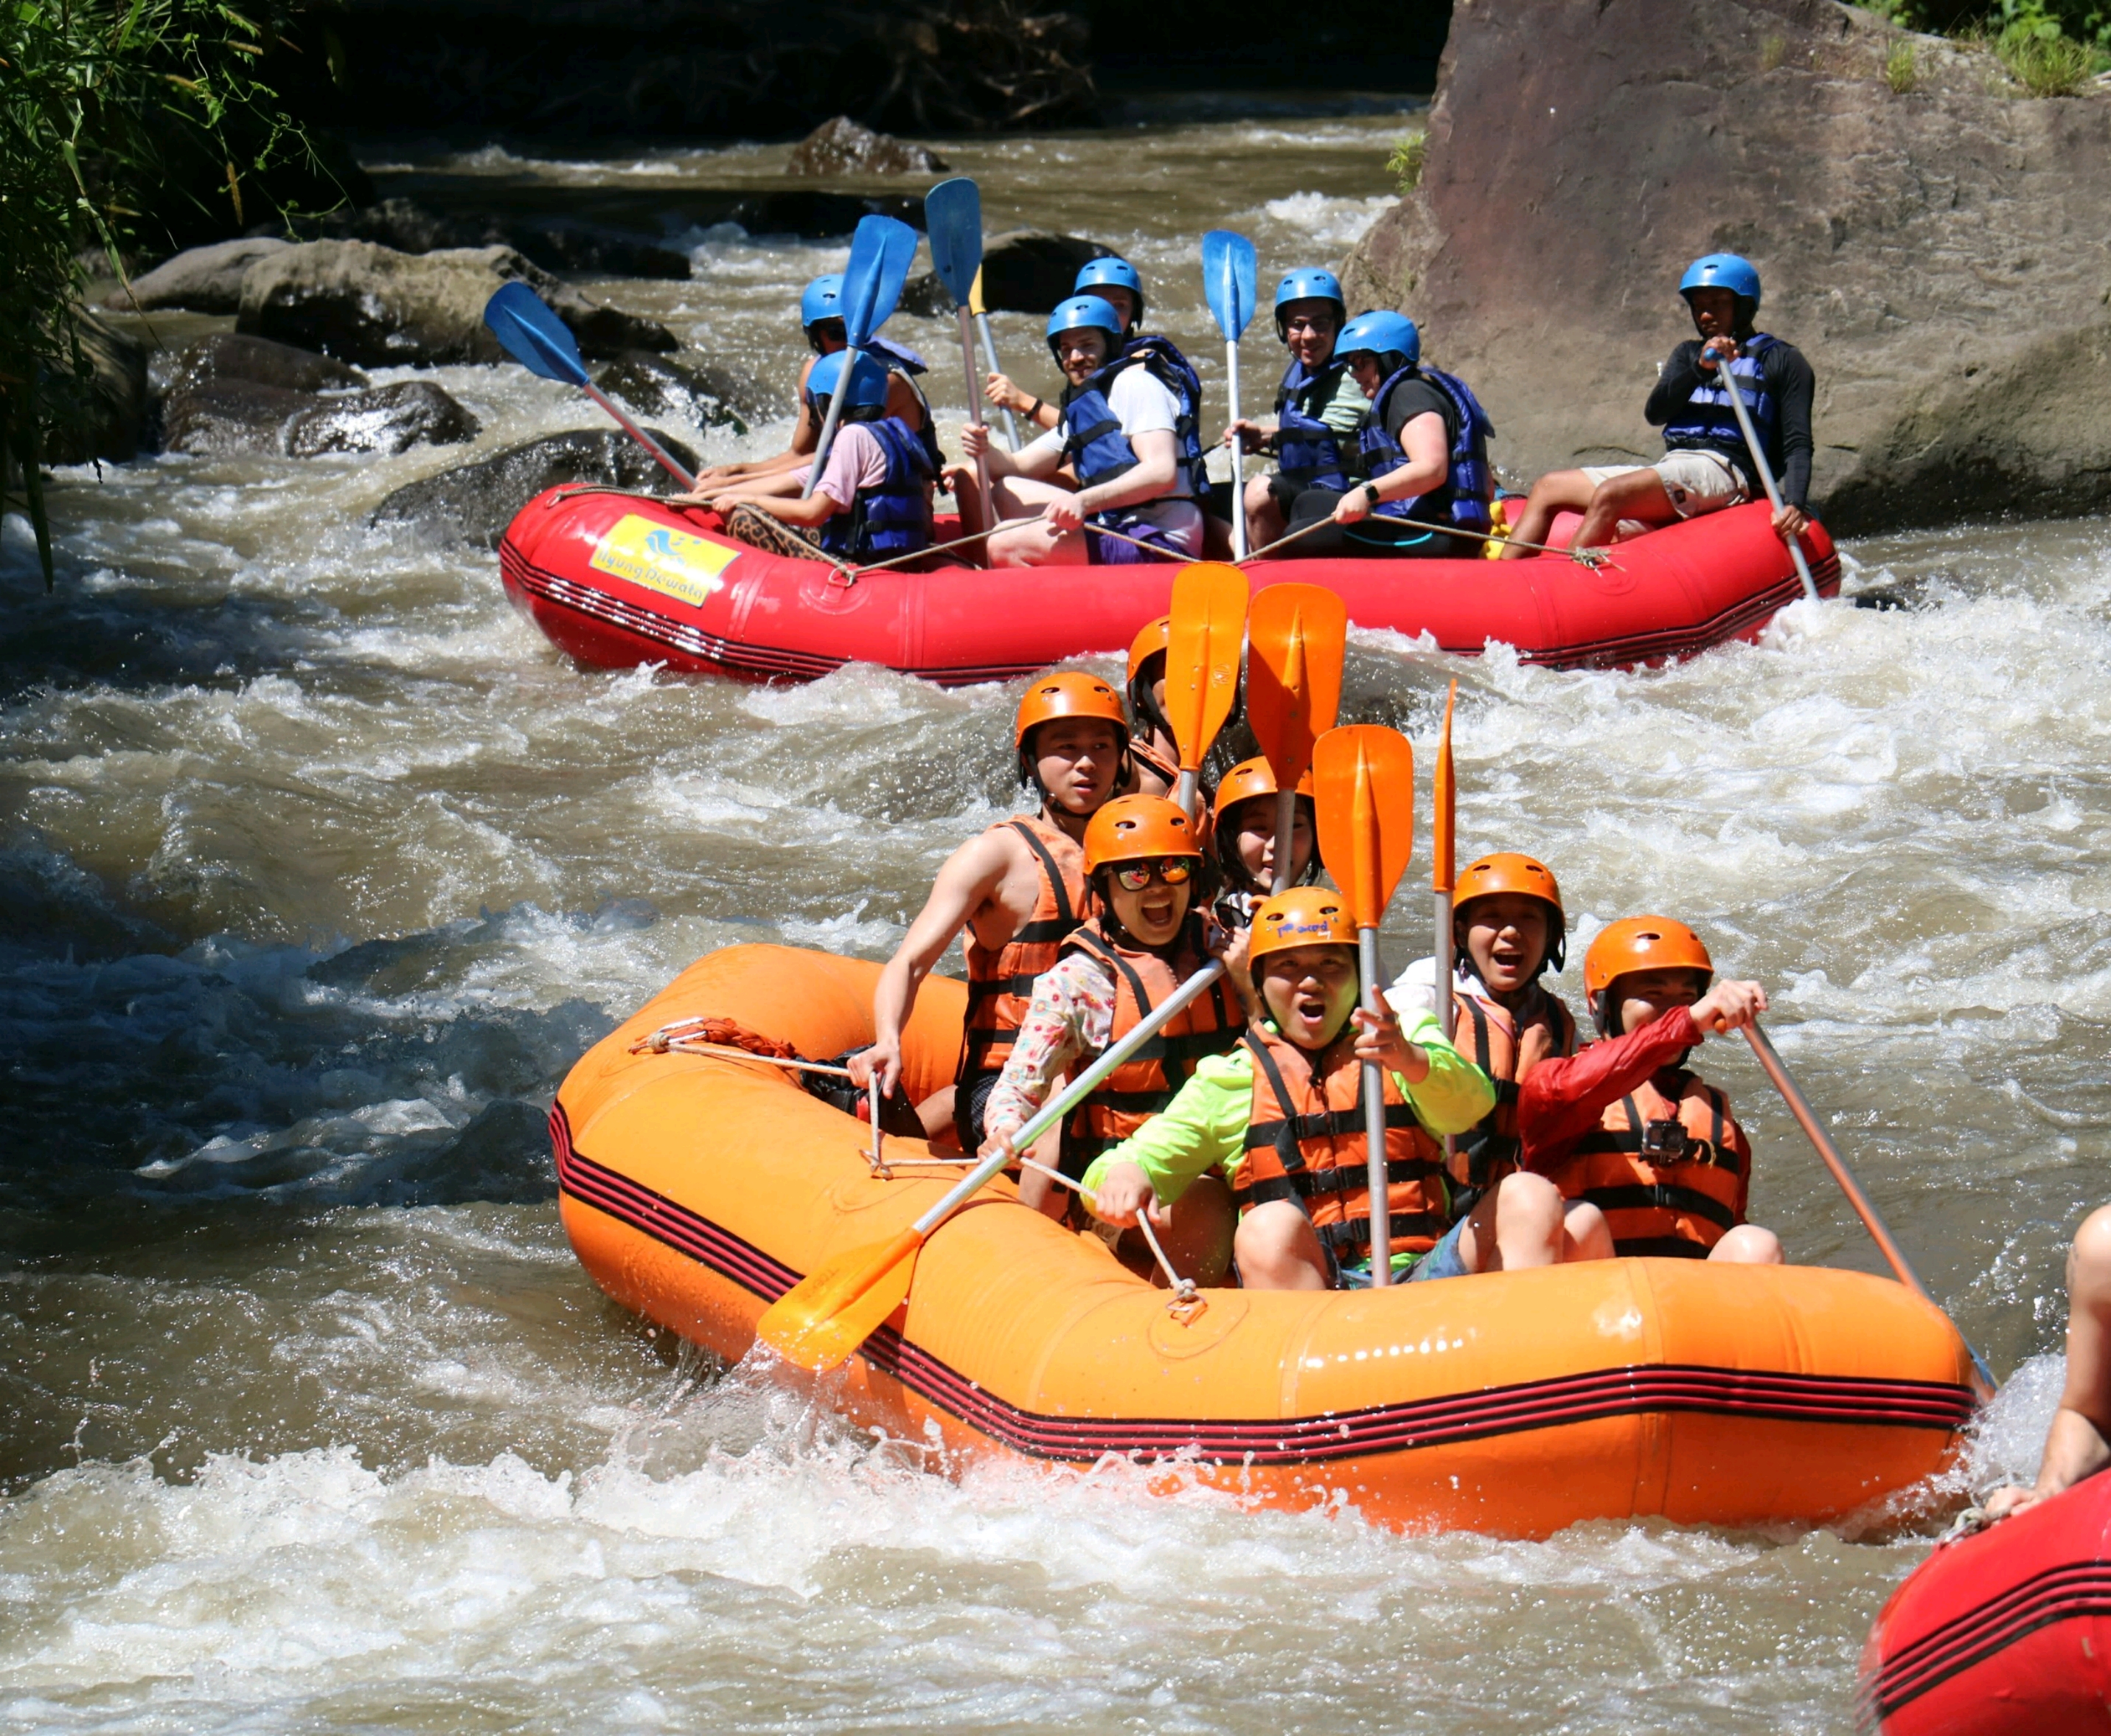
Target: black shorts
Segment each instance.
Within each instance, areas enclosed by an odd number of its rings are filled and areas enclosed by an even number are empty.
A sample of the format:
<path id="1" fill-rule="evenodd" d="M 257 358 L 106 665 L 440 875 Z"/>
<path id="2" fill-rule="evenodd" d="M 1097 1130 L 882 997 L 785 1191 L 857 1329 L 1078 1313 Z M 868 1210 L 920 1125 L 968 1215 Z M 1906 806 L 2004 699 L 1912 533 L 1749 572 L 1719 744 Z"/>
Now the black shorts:
<path id="1" fill-rule="evenodd" d="M 964 1151 L 971 1155 L 978 1152 L 985 1138 L 984 1118 L 987 1104 L 1001 1075 L 1000 1070 L 973 1073 L 957 1081 L 954 1107 L 954 1121 Z"/>

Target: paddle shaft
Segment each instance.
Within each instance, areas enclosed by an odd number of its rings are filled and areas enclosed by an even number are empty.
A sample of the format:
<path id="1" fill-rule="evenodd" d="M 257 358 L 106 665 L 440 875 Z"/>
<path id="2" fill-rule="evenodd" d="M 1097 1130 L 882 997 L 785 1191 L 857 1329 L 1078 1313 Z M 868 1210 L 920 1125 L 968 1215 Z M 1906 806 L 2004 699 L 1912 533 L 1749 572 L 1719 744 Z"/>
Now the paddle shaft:
<path id="1" fill-rule="evenodd" d="M 809 475 L 802 489 L 801 498 L 810 498 L 821 478 L 841 417 L 842 407 L 847 398 L 854 370 L 863 352 L 853 346 L 847 350 L 838 379 L 838 389 L 829 395 L 829 406 L 819 434 Z"/>
<path id="2" fill-rule="evenodd" d="M 1296 797 L 1294 787 L 1278 790 L 1276 798 L 1275 827 L 1272 893 L 1279 894 L 1290 889 L 1292 881 L 1292 849 Z"/>
<path id="3" fill-rule="evenodd" d="M 1370 1280 L 1373 1288 L 1391 1284 L 1390 1198 L 1387 1161 L 1383 1070 L 1379 1062 L 1363 1063 L 1362 1091 L 1366 1133 L 1370 1236 Z M 1379 961 L 1376 928 L 1359 929 L 1359 960 L 1363 1008 L 1381 1016 L 1383 1011 L 1378 986 Z"/>
<path id="4" fill-rule="evenodd" d="M 1234 439 L 1230 446 L 1233 488 L 1231 509 L 1234 560 L 1244 560 L 1249 554 L 1247 523 L 1243 502 L 1244 477 L 1242 443 Z M 1236 335 L 1227 338 L 1228 395 L 1230 421 L 1235 425 L 1240 419 L 1239 372 L 1239 343 Z"/>
<path id="5" fill-rule="evenodd" d="M 697 479 L 591 381 L 581 381 L 580 389 L 655 458 L 656 461 L 688 490 L 694 490 Z"/>
<path id="6" fill-rule="evenodd" d="M 1223 961 L 1215 958 L 1191 977 L 1082 1073 L 1013 1135 L 1009 1148 L 1000 1145 L 911 1226 L 919 1237 L 926 1237 L 955 1210 L 1072 1111 L 1109 1075 L 1224 973 Z"/>
<path id="7" fill-rule="evenodd" d="M 970 424 L 981 425 L 980 398 L 975 378 L 974 348 L 971 313 L 964 304 L 957 310 L 967 401 L 967 415 Z M 987 457 L 985 454 L 976 460 L 982 511 L 987 519 L 992 510 L 992 502 Z"/>
<path id="8" fill-rule="evenodd" d="M 980 334 L 988 370 L 992 373 L 1001 373 L 988 317 L 986 313 L 978 312 L 974 316 Z M 1020 435 L 1013 414 L 1008 407 L 1001 409 L 1009 446 L 1015 452 L 1021 448 Z"/>
<path id="9" fill-rule="evenodd" d="M 1716 369 L 1769 502 L 1777 515 L 1782 510 L 1782 500 L 1765 455 L 1758 439 L 1739 385 L 1727 361 L 1718 357 Z M 1799 540 L 1792 535 L 1786 539 L 1806 598 L 1814 602 L 1821 598 Z"/>
<path id="10" fill-rule="evenodd" d="M 1855 1177 L 1804 1094 L 1787 1072 L 1769 1038 L 1755 1020 L 1742 1029 L 1757 1059 L 1894 1272 L 1898 1280 L 1940 1311 L 1940 1306 L 1916 1275 L 1875 1207 Z M 1992 1397 L 1995 1385 L 1986 1361 L 1968 1343 L 1965 1345 L 1973 1362 L 1982 1401 Z"/>
<path id="11" fill-rule="evenodd" d="M 1453 913 L 1454 893 L 1449 889 L 1439 889 L 1433 894 L 1435 984 L 1437 1005 L 1436 1009 L 1441 1034 L 1448 1043 L 1454 1038 L 1456 1007 L 1452 989 L 1455 966 Z"/>

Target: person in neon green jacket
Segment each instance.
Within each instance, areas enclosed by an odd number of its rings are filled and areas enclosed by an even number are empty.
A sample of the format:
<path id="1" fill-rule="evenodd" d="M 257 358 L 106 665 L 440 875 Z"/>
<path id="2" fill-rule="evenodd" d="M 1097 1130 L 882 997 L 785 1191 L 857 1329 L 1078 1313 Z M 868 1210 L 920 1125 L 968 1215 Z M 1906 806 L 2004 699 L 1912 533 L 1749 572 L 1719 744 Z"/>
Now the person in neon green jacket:
<path id="1" fill-rule="evenodd" d="M 1256 911 L 1249 965 L 1264 1012 L 1231 1053 L 1205 1059 L 1164 1111 L 1092 1163 L 1082 1179 L 1096 1216 L 1124 1228 L 1147 1211 L 1156 1225 L 1198 1177 L 1221 1169 L 1242 1208 L 1233 1253 L 1242 1284 L 1251 1288 L 1319 1288 L 1369 1284 L 1369 1211 L 1361 1064 L 1376 1061 L 1385 1071 L 1392 1270 L 1396 1279 L 1420 1280 L 1556 1263 L 1563 1254 L 1563 1214 L 1559 1193 L 1537 1175 L 1509 1177 L 1464 1217 L 1454 1220 L 1440 1139 L 1476 1125 L 1494 1106 L 1488 1077 L 1443 1038 L 1435 1017 L 1425 1012 L 1369 1014 L 1358 1007 L 1355 932 L 1339 893 L 1308 886 L 1269 898 Z"/>

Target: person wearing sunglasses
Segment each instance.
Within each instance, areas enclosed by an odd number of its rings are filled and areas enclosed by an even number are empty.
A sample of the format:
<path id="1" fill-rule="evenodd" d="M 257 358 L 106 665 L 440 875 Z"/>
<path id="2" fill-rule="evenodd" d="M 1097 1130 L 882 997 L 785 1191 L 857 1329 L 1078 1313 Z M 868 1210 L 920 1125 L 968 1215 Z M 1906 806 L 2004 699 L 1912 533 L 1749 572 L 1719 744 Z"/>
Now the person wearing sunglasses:
<path id="1" fill-rule="evenodd" d="M 1124 1035 L 1216 952 L 1226 955 L 1230 973 L 1240 970 L 1242 948 L 1195 904 L 1203 852 L 1193 825 L 1174 802 L 1154 796 L 1117 797 L 1093 815 L 1084 835 L 1084 868 L 1096 912 L 1066 939 L 1057 962 L 1037 980 L 1031 1004 L 986 1111 L 984 1154 L 1004 1146 L 1043 1102 L 1060 1076 L 1076 1070 Z M 1205 1057 L 1225 1052 L 1237 1043 L 1246 1016 L 1232 984 L 1222 977 L 1171 1020 L 1156 1041 L 1113 1072 L 1063 1126 L 1058 1167 L 1075 1179 L 1102 1151 L 1126 1138 L 1169 1103 Z M 1229 1192 L 1219 1183 L 1190 1189 L 1160 1238 L 1177 1270 L 1204 1283 L 1219 1280 L 1228 1267 L 1233 1217 Z M 1029 1170 L 1021 1177 L 1021 1198 L 1056 1215 L 1069 1212 L 1069 1196 L 1051 1199 L 1049 1178 Z M 1081 1228 L 1092 1220 L 1081 1210 L 1074 1220 Z"/>

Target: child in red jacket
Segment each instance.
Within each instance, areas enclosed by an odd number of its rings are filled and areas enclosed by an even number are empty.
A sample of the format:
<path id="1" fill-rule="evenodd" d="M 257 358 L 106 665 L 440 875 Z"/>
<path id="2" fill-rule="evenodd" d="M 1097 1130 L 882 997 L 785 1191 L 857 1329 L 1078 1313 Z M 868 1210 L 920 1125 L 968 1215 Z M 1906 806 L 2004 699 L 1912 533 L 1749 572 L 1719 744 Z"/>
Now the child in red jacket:
<path id="1" fill-rule="evenodd" d="M 1605 1038 L 1573 1057 L 1541 1060 L 1519 1086 L 1520 1167 L 1550 1177 L 1567 1198 L 1587 1202 L 1604 1214 L 1618 1255 L 1694 1257 L 1755 1264 L 1782 1262 L 1781 1245 L 1773 1232 L 1746 1222 L 1751 1151 L 1723 1094 L 1684 1066 L 1687 1053 L 1705 1038 L 1747 1025 L 1768 1004 L 1759 984 L 1728 980 L 1710 987 L 1714 967 L 1704 945 L 1690 928 L 1660 917 L 1635 917 L 1612 924 L 1591 943 L 1585 969 L 1587 1002 Z"/>

